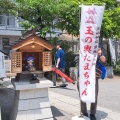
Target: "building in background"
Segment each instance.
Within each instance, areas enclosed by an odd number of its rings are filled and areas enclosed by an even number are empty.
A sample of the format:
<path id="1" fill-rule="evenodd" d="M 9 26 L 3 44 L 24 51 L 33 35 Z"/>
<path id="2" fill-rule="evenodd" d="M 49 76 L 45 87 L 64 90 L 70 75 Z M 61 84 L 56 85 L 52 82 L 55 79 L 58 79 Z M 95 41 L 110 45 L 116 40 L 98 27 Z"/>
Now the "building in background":
<path id="1" fill-rule="evenodd" d="M 19 42 L 19 38 L 21 37 L 21 31 L 24 30 L 21 26 L 20 27 L 19 21 L 23 21 L 23 19 L 15 17 L 15 16 L 3 14 L 1 15 L 0 16 L 0 50 L 4 51 L 5 53 L 9 54 L 10 47 L 16 43 L 17 42 Z"/>
<path id="2" fill-rule="evenodd" d="M 25 29 L 21 27 L 19 22 L 25 21 L 22 18 L 13 16 L 14 15 L 9 15 L 3 14 L 1 15 L 0 16 L 0 50 L 4 51 L 5 53 L 9 55 L 9 51 L 11 47 L 12 46 L 17 43 L 21 41 L 22 40 L 21 37 L 22 36 L 21 31 L 22 31 Z M 68 35 L 66 31 L 66 33 L 62 33 L 62 31 L 61 30 L 56 28 L 57 29 L 50 30 L 54 32 L 54 34 L 48 34 L 47 33 L 46 38 L 54 37 L 58 37 L 60 40 L 67 41 L 71 44 L 72 44 L 72 46 L 71 50 L 76 54 L 78 54 L 79 48 L 79 44 L 78 37 L 75 37 L 71 35 Z"/>

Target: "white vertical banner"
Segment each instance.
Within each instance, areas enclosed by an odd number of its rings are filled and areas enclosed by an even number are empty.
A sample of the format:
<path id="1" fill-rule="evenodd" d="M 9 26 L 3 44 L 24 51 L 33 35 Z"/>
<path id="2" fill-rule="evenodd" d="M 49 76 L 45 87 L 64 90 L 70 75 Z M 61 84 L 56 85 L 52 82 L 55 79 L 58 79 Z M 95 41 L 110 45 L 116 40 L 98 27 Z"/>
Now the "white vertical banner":
<path id="1" fill-rule="evenodd" d="M 112 64 L 116 65 L 114 64 L 116 64 L 116 59 L 115 46 L 115 42 L 112 41 L 114 41 L 111 37 L 109 40 L 109 44 L 110 50 L 111 60 Z"/>
<path id="2" fill-rule="evenodd" d="M 5 66 L 4 54 L 1 52 L 0 53 L 0 78 L 6 77 Z"/>
<path id="3" fill-rule="evenodd" d="M 79 78 L 80 96 L 82 101 L 85 102 L 94 103 L 95 101 L 95 78 L 96 80 L 95 69 L 96 65 L 95 65 L 97 58 L 97 52 L 99 44 L 100 31 L 102 22 L 103 14 L 104 14 L 104 10 L 105 6 L 98 6 L 94 5 L 88 6 L 82 5 L 81 8 L 81 16 L 80 33 L 80 46 L 79 57 L 80 55 L 79 64 L 79 73 L 80 77 Z"/>

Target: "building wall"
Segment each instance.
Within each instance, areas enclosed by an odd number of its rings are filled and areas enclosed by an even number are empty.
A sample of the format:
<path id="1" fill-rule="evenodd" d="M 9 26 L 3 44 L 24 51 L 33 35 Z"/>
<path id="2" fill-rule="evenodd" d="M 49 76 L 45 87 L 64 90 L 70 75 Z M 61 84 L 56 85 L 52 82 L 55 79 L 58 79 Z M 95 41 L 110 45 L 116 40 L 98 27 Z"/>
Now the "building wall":
<path id="1" fill-rule="evenodd" d="M 12 44 L 21 37 L 19 36 L 4 36 L 6 35 L 2 36 L 0 34 L 0 49 L 4 51 L 5 53 L 9 54 L 9 50 L 11 49 L 11 44 Z M 8 46 L 4 46 L 2 41 L 4 41 L 2 39 L 4 38 L 9 38 L 9 45 Z"/>
<path id="2" fill-rule="evenodd" d="M 22 34 L 21 33 L 22 30 L 25 30 L 20 26 L 19 21 L 24 21 L 23 19 L 15 17 L 11 15 L 1 14 L 0 17 L 0 49 L 7 53 L 9 53 L 10 47 L 11 49 L 11 44 L 12 44 L 21 37 Z M 5 46 L 3 44 L 3 38 L 9 38 L 9 45 Z"/>

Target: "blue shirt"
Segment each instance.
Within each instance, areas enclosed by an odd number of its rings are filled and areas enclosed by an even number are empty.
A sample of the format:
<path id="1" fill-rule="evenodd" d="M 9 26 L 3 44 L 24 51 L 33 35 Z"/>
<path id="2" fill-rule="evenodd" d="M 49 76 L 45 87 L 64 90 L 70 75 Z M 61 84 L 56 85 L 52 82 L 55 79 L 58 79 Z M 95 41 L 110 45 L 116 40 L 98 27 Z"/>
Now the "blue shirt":
<path id="1" fill-rule="evenodd" d="M 60 62 L 58 67 L 61 68 L 65 68 L 65 54 L 63 50 L 62 49 L 58 49 L 60 50 L 57 50 L 56 55 L 56 64 L 59 57 L 60 58 Z"/>
<path id="2" fill-rule="evenodd" d="M 101 61 L 100 59 L 100 56 L 97 57 L 96 67 L 100 67 L 98 66 L 103 63 Z M 102 56 L 105 56 L 103 54 L 102 52 Z"/>
<path id="3" fill-rule="evenodd" d="M 99 55 L 97 58 L 96 67 L 98 67 L 101 62 L 100 59 Z"/>

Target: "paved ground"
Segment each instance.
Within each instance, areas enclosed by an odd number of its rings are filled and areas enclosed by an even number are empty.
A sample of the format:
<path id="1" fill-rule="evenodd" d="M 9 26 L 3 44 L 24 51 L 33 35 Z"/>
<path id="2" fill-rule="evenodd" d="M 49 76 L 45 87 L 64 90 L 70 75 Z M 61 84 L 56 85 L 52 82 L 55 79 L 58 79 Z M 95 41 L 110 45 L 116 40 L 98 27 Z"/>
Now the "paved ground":
<path id="1" fill-rule="evenodd" d="M 99 98 L 97 116 L 97 120 L 119 120 L 120 114 L 120 106 L 119 102 L 120 98 L 120 87 L 119 89 L 120 82 L 120 78 L 118 77 L 114 77 L 114 79 L 107 79 L 103 81 L 102 80 L 98 81 L 100 82 L 99 93 Z M 66 89 L 59 88 L 50 88 L 49 91 L 50 100 L 51 102 L 51 106 L 54 117 L 55 120 L 71 120 L 72 117 L 79 114 L 79 100 L 78 93 L 76 87 L 76 85 L 71 84 L 70 83 Z M 10 111 L 13 103 L 14 94 L 14 90 L 11 89 L 12 88 L 12 87 L 9 82 L 11 81 L 6 80 L 5 84 L 8 88 L 6 88 L 0 89 L 0 104 L 2 107 L 2 120 L 9 120 Z M 89 104 L 88 107 L 89 109 Z"/>
<path id="2" fill-rule="evenodd" d="M 49 92 L 50 96 L 51 105 L 55 108 L 57 108 L 58 113 L 61 112 L 61 115 L 57 116 L 56 115 L 55 113 L 54 116 L 57 120 L 71 120 L 72 117 L 76 115 L 79 115 L 79 100 L 78 100 L 74 98 L 69 97 L 64 95 L 53 92 Z M 96 113 L 97 120 L 119 120 L 120 118 L 120 112 L 114 112 L 113 110 L 107 109 L 103 107 L 100 107 L 98 104 L 98 106 L 97 115 Z M 88 105 L 88 110 L 90 106 L 91 105 Z M 88 112 L 89 114 L 89 111 Z"/>
<path id="3" fill-rule="evenodd" d="M 115 77 L 112 79 L 99 80 L 99 91 L 98 104 L 99 106 L 104 107 L 108 109 L 110 109 L 117 112 L 120 112 L 120 104 L 119 106 L 120 101 L 119 103 L 120 97 L 120 77 Z M 50 89 L 50 91 L 52 91 L 56 93 L 65 94 L 63 95 L 69 96 L 76 99 L 80 99 L 79 98 L 77 90 L 76 85 L 71 84 L 70 83 L 66 89 L 58 88 Z"/>

